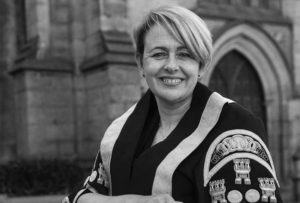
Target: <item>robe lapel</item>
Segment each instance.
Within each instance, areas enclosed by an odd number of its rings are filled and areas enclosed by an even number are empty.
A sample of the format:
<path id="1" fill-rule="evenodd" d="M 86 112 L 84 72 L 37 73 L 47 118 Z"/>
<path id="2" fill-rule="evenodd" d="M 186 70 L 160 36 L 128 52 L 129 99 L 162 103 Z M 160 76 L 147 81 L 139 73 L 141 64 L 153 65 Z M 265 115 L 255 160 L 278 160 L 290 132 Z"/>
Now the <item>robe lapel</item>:
<path id="1" fill-rule="evenodd" d="M 111 163 L 112 191 L 112 195 L 118 195 L 132 193 L 148 195 L 151 194 L 152 185 L 156 170 L 161 161 L 184 139 L 190 135 L 197 127 L 206 103 L 211 93 L 207 88 L 200 84 L 198 84 L 195 89 L 192 102 L 191 107 L 186 113 L 177 126 L 165 140 L 151 147 L 150 148 L 154 136 L 158 126 L 158 114 L 156 104 L 154 100 L 154 96 L 149 92 L 143 97 L 137 105 L 134 111 L 128 118 L 117 140 L 113 150 Z M 148 146 L 141 150 L 140 145 Z M 150 122 L 150 124 L 145 125 L 146 122 Z M 151 118 L 146 119 L 151 114 Z M 156 112 L 151 112 L 156 109 Z"/>

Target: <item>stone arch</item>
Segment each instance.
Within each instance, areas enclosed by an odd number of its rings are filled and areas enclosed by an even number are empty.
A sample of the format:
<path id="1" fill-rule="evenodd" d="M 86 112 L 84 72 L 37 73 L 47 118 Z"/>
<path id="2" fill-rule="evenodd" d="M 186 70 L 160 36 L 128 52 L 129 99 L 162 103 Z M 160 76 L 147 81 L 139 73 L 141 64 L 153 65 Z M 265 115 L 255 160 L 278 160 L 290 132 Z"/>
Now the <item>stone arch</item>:
<path id="1" fill-rule="evenodd" d="M 272 154 L 278 173 L 281 178 L 286 175 L 287 171 L 285 167 L 288 166 L 286 156 L 283 150 L 284 145 L 283 140 L 283 136 L 287 134 L 288 130 L 287 122 L 284 122 L 286 115 L 285 108 L 292 95 L 292 86 L 291 77 L 288 70 L 288 65 L 283 55 L 274 40 L 263 30 L 256 26 L 244 23 L 243 23 L 230 26 L 223 29 L 219 36 L 215 39 L 213 47 L 213 60 L 211 65 L 202 81 L 204 84 L 208 85 L 213 72 L 220 59 L 226 54 L 234 50 L 239 52 L 245 56 L 250 61 L 257 72 L 262 85 L 266 104 L 266 126 L 269 137 L 269 148 Z"/>

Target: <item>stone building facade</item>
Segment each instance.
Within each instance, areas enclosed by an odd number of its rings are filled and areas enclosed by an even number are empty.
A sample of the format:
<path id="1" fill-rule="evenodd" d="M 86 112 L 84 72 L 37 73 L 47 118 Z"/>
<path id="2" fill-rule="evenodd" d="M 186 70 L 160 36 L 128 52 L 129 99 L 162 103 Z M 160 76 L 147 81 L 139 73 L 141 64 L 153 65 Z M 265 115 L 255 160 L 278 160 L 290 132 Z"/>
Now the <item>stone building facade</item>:
<path id="1" fill-rule="evenodd" d="M 145 87 L 134 59 L 134 50 L 131 40 L 131 33 L 138 20 L 150 9 L 160 5 L 171 4 L 181 5 L 194 11 L 206 21 L 213 34 L 214 40 L 214 55 L 211 67 L 202 82 L 245 105 L 262 117 L 269 135 L 268 142 L 282 185 L 285 200 L 293 200 L 293 178 L 296 171 L 293 167 L 293 156 L 300 153 L 300 13 L 295 11 L 300 9 L 300 0 L 140 0 L 7 0 L 1 0 L 0 5 L 0 131 L 0 160 L 5 161 L 20 158 L 37 158 L 41 157 L 74 158 L 84 161 L 91 161 L 97 152 L 102 134 L 110 122 L 138 100 L 143 93 Z"/>

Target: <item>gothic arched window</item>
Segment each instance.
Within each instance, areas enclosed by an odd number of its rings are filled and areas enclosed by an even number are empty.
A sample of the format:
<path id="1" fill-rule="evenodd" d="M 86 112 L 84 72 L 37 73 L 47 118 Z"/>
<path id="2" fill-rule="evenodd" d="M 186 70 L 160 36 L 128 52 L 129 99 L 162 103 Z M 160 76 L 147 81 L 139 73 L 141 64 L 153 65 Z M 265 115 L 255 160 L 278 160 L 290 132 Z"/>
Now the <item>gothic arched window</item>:
<path id="1" fill-rule="evenodd" d="M 243 55 L 236 51 L 231 51 L 224 56 L 218 63 L 212 75 L 209 85 L 211 89 L 220 93 L 224 96 L 229 98 L 235 101 L 245 107 L 263 120 L 266 125 L 265 103 L 263 91 L 261 83 L 257 73 L 251 63 Z"/>

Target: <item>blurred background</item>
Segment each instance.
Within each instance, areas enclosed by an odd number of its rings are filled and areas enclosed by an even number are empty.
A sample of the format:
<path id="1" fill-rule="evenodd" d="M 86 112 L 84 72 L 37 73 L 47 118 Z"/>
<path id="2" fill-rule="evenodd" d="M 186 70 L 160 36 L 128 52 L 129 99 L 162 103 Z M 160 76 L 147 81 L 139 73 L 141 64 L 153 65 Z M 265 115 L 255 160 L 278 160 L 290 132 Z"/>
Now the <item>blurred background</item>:
<path id="1" fill-rule="evenodd" d="M 281 187 L 281 192 L 285 202 L 300 202 L 300 11 L 300 0 L 0 0 L 0 202 L 24 202 L 27 197 L 56 195 L 61 196 L 78 188 L 91 168 L 105 129 L 113 119 L 120 115 L 141 97 L 146 87 L 142 80 L 134 59 L 134 47 L 131 40 L 132 29 L 151 8 L 167 4 L 176 4 L 189 8 L 205 20 L 213 34 L 214 44 L 213 62 L 202 83 L 245 106 L 262 119 L 268 134 L 268 145 L 273 157 Z M 54 197 L 48 200 L 54 202 Z"/>

